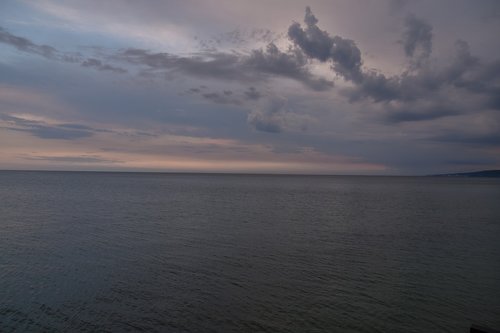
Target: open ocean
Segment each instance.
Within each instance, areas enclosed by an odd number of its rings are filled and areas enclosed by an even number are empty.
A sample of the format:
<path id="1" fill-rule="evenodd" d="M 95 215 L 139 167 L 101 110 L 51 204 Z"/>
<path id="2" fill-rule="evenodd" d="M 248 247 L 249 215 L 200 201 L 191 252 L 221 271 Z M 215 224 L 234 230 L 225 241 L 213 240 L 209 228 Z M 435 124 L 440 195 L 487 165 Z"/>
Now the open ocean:
<path id="1" fill-rule="evenodd" d="M 472 323 L 500 329 L 500 179 L 464 178 L 300 176 L 52 172 L 0 172 L 0 332 L 288 332 L 467 332 Z"/>

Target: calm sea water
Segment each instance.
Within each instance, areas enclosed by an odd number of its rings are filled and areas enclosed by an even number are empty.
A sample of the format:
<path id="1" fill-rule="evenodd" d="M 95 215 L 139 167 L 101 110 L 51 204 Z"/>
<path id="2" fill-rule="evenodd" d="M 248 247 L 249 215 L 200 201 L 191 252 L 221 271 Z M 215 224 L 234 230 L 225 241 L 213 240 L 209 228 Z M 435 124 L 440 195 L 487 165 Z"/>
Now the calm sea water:
<path id="1" fill-rule="evenodd" d="M 0 332 L 123 332 L 127 331 L 174 332 L 467 332 L 471 322 L 500 329 L 500 180 L 447 178 L 206 175 L 107 173 L 0 172 Z"/>

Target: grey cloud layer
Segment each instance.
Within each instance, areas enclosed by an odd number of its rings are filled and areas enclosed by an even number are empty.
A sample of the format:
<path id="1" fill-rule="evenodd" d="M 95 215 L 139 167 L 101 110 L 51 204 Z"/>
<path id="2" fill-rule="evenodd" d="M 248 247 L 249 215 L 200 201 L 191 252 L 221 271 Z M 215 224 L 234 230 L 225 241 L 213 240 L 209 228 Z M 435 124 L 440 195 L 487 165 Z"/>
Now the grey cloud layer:
<path id="1" fill-rule="evenodd" d="M 0 129 L 4 129 L 12 131 L 25 132 L 42 139 L 65 140 L 79 140 L 79 139 L 91 137 L 99 133 L 107 133 L 124 136 L 156 136 L 150 133 L 145 133 L 141 131 L 127 132 L 122 132 L 108 129 L 98 128 L 76 123 L 66 123 L 50 124 L 46 122 L 38 120 L 30 120 L 6 114 L 0 113 L 0 119 L 4 124 L 0 125 Z"/>
<path id="2" fill-rule="evenodd" d="M 99 60 L 94 58 L 89 58 L 84 61 L 80 64 L 84 67 L 91 67 L 101 71 L 109 71 L 117 73 L 126 73 L 127 71 L 125 69 L 107 64 L 103 63 Z"/>
<path id="3" fill-rule="evenodd" d="M 310 8 L 307 7 L 304 21 L 306 25 L 306 29 L 302 28 L 300 24 L 296 22 L 291 25 L 288 30 L 288 35 L 292 42 L 296 45 L 309 57 L 324 62 L 331 61 L 333 70 L 338 74 L 347 80 L 357 82 L 361 79 L 361 68 L 362 64 L 361 53 L 354 41 L 337 36 L 331 37 L 327 32 L 320 29 L 317 25 L 318 21 L 312 13 Z"/>
<path id="4" fill-rule="evenodd" d="M 246 90 L 242 91 L 224 90 L 220 92 L 207 90 L 207 87 L 192 88 L 187 91 L 186 94 L 198 95 L 205 99 L 218 104 L 223 104 L 242 105 L 246 101 L 257 101 L 263 97 L 263 94 L 254 87 L 250 85 Z"/>
<path id="5" fill-rule="evenodd" d="M 211 38 L 203 39 L 196 37 L 195 38 L 199 43 L 200 47 L 205 50 L 215 50 L 219 47 L 226 44 L 232 46 L 242 46 L 250 42 L 258 42 L 267 44 L 272 43 L 284 37 L 283 34 L 278 34 L 268 29 L 257 28 L 247 31 L 239 29 L 235 29 L 231 31 L 225 33 L 219 34 Z"/>
<path id="6" fill-rule="evenodd" d="M 13 35 L 0 28 L 0 42 L 10 45 L 21 51 L 61 61 L 72 62 L 88 68 L 115 73 L 133 72 L 137 69 L 163 76 L 174 77 L 178 74 L 210 80 L 214 79 L 241 84 L 243 91 L 236 88 L 192 91 L 202 98 L 216 104 L 253 106 L 247 114 L 247 124 L 260 131 L 278 133 L 292 127 L 300 129 L 307 119 L 289 110 L 285 103 L 277 101 L 261 84 L 275 78 L 291 79 L 314 91 L 331 91 L 335 77 L 345 80 L 348 88 L 338 88 L 340 93 L 353 104 L 366 105 L 366 111 L 390 126 L 428 121 L 439 121 L 443 118 L 482 112 L 486 110 L 500 110 L 500 61 L 486 62 L 473 54 L 465 41 L 457 40 L 453 57 L 444 66 L 432 63 L 434 30 L 430 22 L 411 14 L 406 16 L 398 45 L 407 59 L 407 68 L 397 75 L 389 75 L 365 68 L 361 50 L 355 41 L 322 30 L 315 15 L 307 7 L 303 24 L 292 22 L 287 31 L 291 47 L 280 48 L 272 42 L 262 49 L 256 49 L 245 52 L 222 52 L 214 48 L 218 43 L 211 43 L 209 49 L 203 52 L 183 54 L 163 53 L 145 49 L 129 48 L 105 56 L 101 59 L 97 56 L 88 57 L 79 54 L 62 52 L 51 46 L 37 44 L 25 38 Z M 39 137 L 77 138 L 92 134 L 91 129 L 58 127 L 54 128 L 39 124 L 21 128 Z M 332 72 L 331 79 L 314 74 L 310 63 L 330 64 Z M 480 140 L 476 137 L 455 133 L 444 136 L 434 136 L 435 141 Z M 236 44 L 243 43 L 246 37 L 235 31 L 224 37 Z M 395 7 L 401 9 L 407 1 L 391 1 Z M 265 31 L 263 40 L 269 41 L 272 36 Z M 498 117 L 498 113 L 486 117 Z"/>
<path id="7" fill-rule="evenodd" d="M 4 28 L 0 27 L 0 42 L 10 45 L 21 51 L 26 52 L 37 54 L 49 58 L 53 58 L 57 54 L 57 50 L 51 46 L 45 45 L 38 45 L 27 39 L 22 37 L 13 35 L 8 32 Z"/>
<path id="8" fill-rule="evenodd" d="M 86 58 L 81 55 L 82 54 L 62 52 L 51 46 L 47 45 L 39 45 L 26 38 L 14 35 L 0 26 L 0 42 L 14 47 L 20 51 L 42 56 L 49 59 L 71 63 L 79 63 L 84 67 L 93 68 L 100 71 L 109 71 L 117 73 L 126 73 L 127 70 L 119 67 L 104 63 L 98 59 L 92 58 Z"/>
<path id="9" fill-rule="evenodd" d="M 122 163 L 122 161 L 103 158 L 97 155 L 92 155 L 70 156 L 53 156 L 35 155 L 33 156 L 27 156 L 23 158 L 27 160 L 42 161 L 54 162 L 71 163 L 77 164 L 81 163 L 88 164 L 97 164 L 118 163 Z"/>
<path id="10" fill-rule="evenodd" d="M 172 74 L 179 72 L 197 77 L 226 80 L 234 80 L 248 83 L 261 81 L 274 77 L 288 78 L 300 82 L 312 90 L 323 91 L 329 89 L 333 86 L 333 82 L 313 75 L 309 70 L 307 59 L 300 50 L 292 48 L 286 51 L 281 51 L 275 44 L 269 43 L 265 50 L 260 49 L 254 50 L 249 54 L 214 52 L 205 52 L 188 56 L 182 56 L 166 53 L 156 53 L 142 49 L 127 49 L 116 55 L 116 59 L 136 65 L 141 65 L 153 70 L 162 71 Z"/>
<path id="11" fill-rule="evenodd" d="M 86 126 L 77 124 L 68 124 L 50 125 L 40 121 L 28 120 L 4 114 L 0 114 L 0 119 L 9 125 L 1 127 L 9 130 L 27 132 L 34 136 L 44 139 L 50 139 L 73 140 L 93 136 L 96 130 Z"/>
<path id="12" fill-rule="evenodd" d="M 248 123 L 252 126 L 259 131 L 271 133 L 277 133 L 281 132 L 286 125 L 287 105 L 286 100 L 279 98 L 272 98 L 259 108 L 253 110 L 248 116 Z"/>
<path id="13" fill-rule="evenodd" d="M 419 18 L 412 14 L 409 14 L 405 20 L 405 30 L 403 34 L 402 44 L 403 44 L 405 52 L 408 57 L 415 57 L 418 59 L 417 66 L 421 65 L 419 62 L 430 57 L 432 50 L 432 40 L 433 36 L 432 31 L 432 26 L 427 22 Z"/>
<path id="14" fill-rule="evenodd" d="M 352 83 L 352 87 L 345 89 L 343 93 L 352 103 L 368 99 L 384 108 L 385 120 L 392 123 L 429 120 L 487 109 L 500 109 L 500 70 L 499 61 L 491 63 L 484 63 L 472 55 L 466 41 L 456 41 L 456 51 L 452 61 L 444 67 L 437 67 L 427 62 L 432 52 L 432 26 L 427 22 L 411 14 L 406 17 L 401 41 L 406 55 L 409 59 L 408 69 L 401 74 L 389 77 L 373 70 L 364 70 L 361 53 L 354 41 L 337 36 L 332 36 L 318 27 L 318 21 L 308 7 L 304 18 L 305 28 L 296 22 L 291 25 L 288 32 L 291 41 L 309 57 L 324 62 L 329 62 L 334 73 Z M 480 100 L 473 106 L 466 102 L 472 99 Z"/>

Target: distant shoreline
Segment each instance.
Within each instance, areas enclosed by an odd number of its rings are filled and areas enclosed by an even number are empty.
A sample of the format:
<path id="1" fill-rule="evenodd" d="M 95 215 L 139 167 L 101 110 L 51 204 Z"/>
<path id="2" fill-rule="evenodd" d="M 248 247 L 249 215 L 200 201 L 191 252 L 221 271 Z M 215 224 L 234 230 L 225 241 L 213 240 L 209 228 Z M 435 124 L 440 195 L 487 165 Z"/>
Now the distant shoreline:
<path id="1" fill-rule="evenodd" d="M 481 170 L 483 171 L 467 172 L 460 173 L 442 174 L 434 175 L 432 176 L 439 177 L 474 177 L 495 178 L 500 178 L 500 170 Z"/>

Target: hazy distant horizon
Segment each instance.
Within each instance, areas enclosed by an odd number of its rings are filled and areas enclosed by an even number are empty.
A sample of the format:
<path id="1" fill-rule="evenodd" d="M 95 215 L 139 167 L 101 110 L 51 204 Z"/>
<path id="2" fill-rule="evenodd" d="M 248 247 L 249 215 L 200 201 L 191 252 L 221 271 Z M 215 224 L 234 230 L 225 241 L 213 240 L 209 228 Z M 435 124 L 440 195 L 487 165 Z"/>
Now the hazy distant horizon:
<path id="1" fill-rule="evenodd" d="M 111 173 L 140 173 L 163 174 L 210 175 L 239 175 L 286 176 L 324 176 L 355 177 L 359 176 L 368 177 L 423 177 L 456 174 L 490 171 L 499 171 L 497 170 L 471 170 L 460 172 L 455 172 L 435 174 L 351 174 L 347 173 L 343 174 L 339 173 L 334 174 L 332 173 L 310 173 L 262 172 L 249 171 L 245 172 L 210 171 L 194 171 L 172 170 L 108 170 L 104 169 L 100 170 L 82 169 L 73 169 L 75 170 L 67 169 L 0 169 L 0 172 L 68 172 Z"/>

